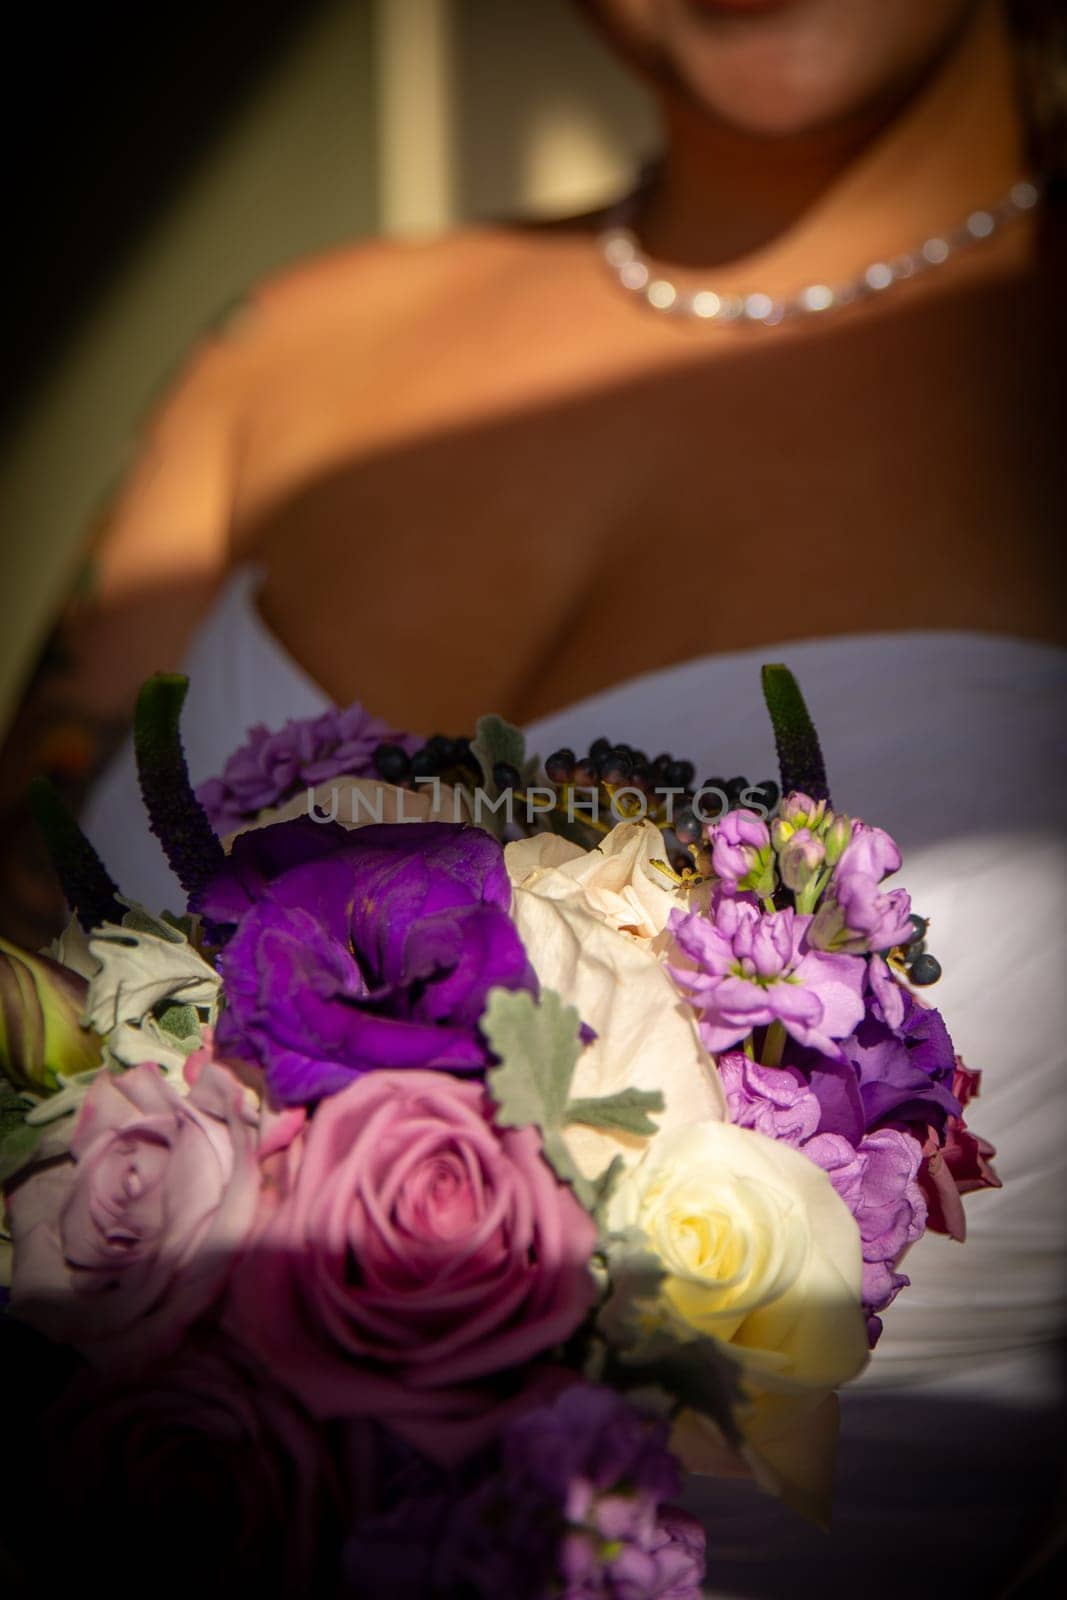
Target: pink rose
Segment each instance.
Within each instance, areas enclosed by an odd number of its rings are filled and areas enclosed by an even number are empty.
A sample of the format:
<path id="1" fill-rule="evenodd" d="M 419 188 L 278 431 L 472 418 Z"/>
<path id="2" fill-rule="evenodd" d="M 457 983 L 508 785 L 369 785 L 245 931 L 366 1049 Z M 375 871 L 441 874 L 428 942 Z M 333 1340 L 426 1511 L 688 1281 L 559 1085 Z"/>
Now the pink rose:
<path id="1" fill-rule="evenodd" d="M 339 1546 L 353 1509 L 345 1504 L 346 1483 L 331 1458 L 329 1437 L 263 1371 L 213 1330 L 208 1338 L 192 1336 L 178 1351 L 129 1380 L 126 1376 L 83 1373 L 49 1412 L 38 1430 L 44 1481 L 78 1485 L 64 1506 L 64 1538 L 54 1538 L 54 1510 L 45 1502 L 35 1508 L 40 1525 L 26 1562 L 47 1594 L 76 1593 L 95 1582 L 113 1596 L 150 1590 L 154 1599 L 193 1595 L 206 1584 L 215 1594 L 255 1594 L 257 1600 L 335 1593 Z"/>
<path id="2" fill-rule="evenodd" d="M 67 1161 L 31 1174 L 7 1200 L 14 1242 L 12 1310 L 52 1339 L 81 1349 L 97 1366 L 114 1366 L 164 1355 L 217 1296 L 254 1219 L 259 1188 L 256 1121 L 240 1085 L 221 1066 L 207 1064 L 187 1098 L 177 1093 L 155 1064 L 144 1063 L 118 1075 L 103 1072 L 93 1083 L 81 1110 Z"/>
<path id="3" fill-rule="evenodd" d="M 302 1157 L 290 1192 L 268 1220 L 231 1281 L 229 1325 L 320 1419 L 375 1416 L 441 1463 L 451 1463 L 490 1440 L 514 1411 L 542 1402 L 559 1375 L 535 1368 L 503 1384 L 484 1381 L 522 1366 L 571 1335 L 590 1305 L 595 1291 L 587 1266 L 597 1237 L 593 1221 L 545 1162 L 534 1130 L 496 1130 L 483 1088 L 431 1070 L 380 1070 L 321 1102 L 304 1132 Z"/>

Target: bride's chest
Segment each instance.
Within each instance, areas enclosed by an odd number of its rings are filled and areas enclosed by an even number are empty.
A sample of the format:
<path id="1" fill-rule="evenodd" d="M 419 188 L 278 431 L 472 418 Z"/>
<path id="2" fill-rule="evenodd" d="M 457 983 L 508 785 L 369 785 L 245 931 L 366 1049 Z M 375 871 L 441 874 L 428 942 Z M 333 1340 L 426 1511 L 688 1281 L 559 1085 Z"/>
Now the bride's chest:
<path id="1" fill-rule="evenodd" d="M 1055 444 L 1059 404 L 1054 369 L 1029 339 L 1026 323 L 976 337 L 959 320 L 842 331 L 841 336 L 787 342 L 759 332 L 708 359 L 603 380 L 554 394 L 516 372 L 478 372 L 476 393 L 464 371 L 449 405 L 446 371 L 384 373 L 376 398 L 363 384 L 316 399 L 308 384 L 278 399 L 272 420 L 247 451 L 241 542 L 267 566 L 265 612 L 290 648 L 336 695 L 369 695 L 382 657 L 407 662 L 413 649 L 447 662 L 461 704 L 491 695 L 516 714 L 532 715 L 556 701 L 674 658 L 792 636 L 907 627 L 987 627 L 1014 632 L 1042 631 L 1050 588 L 1047 571 L 1064 505 Z"/>

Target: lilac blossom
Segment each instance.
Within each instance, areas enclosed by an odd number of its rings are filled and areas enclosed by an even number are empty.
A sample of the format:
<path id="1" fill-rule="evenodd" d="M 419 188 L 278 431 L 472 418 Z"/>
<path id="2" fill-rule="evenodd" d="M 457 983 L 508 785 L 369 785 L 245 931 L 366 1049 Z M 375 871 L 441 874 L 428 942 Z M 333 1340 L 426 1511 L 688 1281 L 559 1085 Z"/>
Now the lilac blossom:
<path id="1" fill-rule="evenodd" d="M 863 1254 L 863 1301 L 872 1345 L 881 1331 L 880 1313 L 911 1280 L 895 1268 L 904 1251 L 925 1233 L 928 1208 L 918 1178 L 924 1152 L 918 1140 L 898 1128 L 882 1128 L 864 1137 L 856 1148 L 838 1134 L 819 1134 L 805 1144 L 803 1152 L 825 1170 L 833 1186 L 853 1214 L 859 1228 Z"/>
<path id="2" fill-rule="evenodd" d="M 357 703 L 344 709 L 332 708 L 314 718 L 288 721 L 280 730 L 272 731 L 260 723 L 249 730 L 247 742 L 229 757 L 220 776 L 209 779 L 196 790 L 217 834 L 231 832 L 266 808 L 276 806 L 306 786 L 314 786 L 343 775 L 354 777 L 375 776 L 374 752 L 381 743 L 398 744 L 411 755 L 422 741 L 412 735 L 394 730 L 388 722 L 369 714 Z"/>
<path id="3" fill-rule="evenodd" d="M 751 891 L 761 897 L 772 895 L 775 884 L 770 832 L 765 822 L 753 811 L 738 808 L 708 827 L 707 834 L 711 850 L 712 870 L 726 893 Z"/>
<path id="4" fill-rule="evenodd" d="M 673 912 L 669 923 L 682 952 L 694 967 L 671 966 L 672 975 L 699 1015 L 701 1037 L 709 1051 L 715 1054 L 741 1042 L 754 1029 L 778 1021 L 793 1038 L 833 1058 L 841 1055 L 835 1042 L 851 1034 L 863 1017 L 862 992 L 865 964 L 859 957 L 812 950 L 806 940 L 812 918 L 792 911 L 762 912 L 748 901 L 723 895 L 718 898 L 711 914 Z"/>
<path id="5" fill-rule="evenodd" d="M 906 941 L 912 934 L 910 922 L 911 901 L 904 889 L 885 891 L 880 887 L 883 879 L 898 869 L 901 863 L 900 851 L 887 832 L 855 821 L 851 840 L 837 864 L 810 931 L 810 944 L 819 949 L 859 953 L 885 950 Z"/>

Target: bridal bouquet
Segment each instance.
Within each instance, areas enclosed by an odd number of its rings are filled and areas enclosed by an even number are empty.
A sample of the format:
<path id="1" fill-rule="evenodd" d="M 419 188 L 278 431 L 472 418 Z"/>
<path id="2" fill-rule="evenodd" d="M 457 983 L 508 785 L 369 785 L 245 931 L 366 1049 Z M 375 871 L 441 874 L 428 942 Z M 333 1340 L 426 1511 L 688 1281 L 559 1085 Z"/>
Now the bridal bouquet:
<path id="1" fill-rule="evenodd" d="M 178 735 L 184 680 L 158 677 L 142 691 L 135 736 L 146 810 L 189 899 L 159 916 L 122 897 L 88 844 L 44 789 L 36 802 L 76 920 L 47 954 L 0 949 L 0 1164 L 12 1268 L 4 1376 L 13 1402 L 4 1449 L 21 1461 L 10 1550 L 26 1572 L 84 1573 L 88 1551 L 120 1577 L 172 1593 L 209 1580 L 290 1595 L 697 1600 L 705 1575 L 705 1530 L 679 1505 L 686 1473 L 749 1475 L 809 1517 L 828 1518 L 838 1389 L 861 1371 L 904 1276 L 900 1259 L 928 1227 L 963 1238 L 962 1194 L 995 1183 L 988 1147 L 963 1120 L 978 1085 L 922 991 L 940 972 L 905 889 L 885 887 L 901 856 L 885 831 L 831 807 L 819 746 L 798 689 L 785 668 L 763 669 L 782 784 L 697 778 L 691 762 L 603 741 L 528 759 L 520 733 L 497 718 L 482 718 L 475 739 L 415 741 L 353 708 L 272 733 L 256 728 L 219 777 L 192 793 Z"/>

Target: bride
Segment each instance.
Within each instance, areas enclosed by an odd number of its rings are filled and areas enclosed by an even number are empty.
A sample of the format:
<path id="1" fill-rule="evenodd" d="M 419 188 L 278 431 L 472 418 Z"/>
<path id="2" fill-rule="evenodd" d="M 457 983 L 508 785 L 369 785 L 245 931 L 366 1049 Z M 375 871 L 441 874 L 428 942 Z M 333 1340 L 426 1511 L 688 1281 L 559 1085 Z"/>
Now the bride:
<path id="1" fill-rule="evenodd" d="M 490 707 L 529 727 L 532 749 L 623 738 L 763 779 L 773 765 L 758 703 L 758 663 L 784 658 L 798 675 L 822 732 L 837 796 L 894 832 L 945 974 L 940 991 L 963 1057 L 986 1074 L 975 1123 L 998 1144 L 1003 1191 L 973 1197 L 967 1250 L 930 1235 L 915 1255 L 868 1375 L 845 1395 L 834 1533 L 807 1530 L 744 1483 L 703 1486 L 715 1595 L 944 1594 L 996 1594 L 1050 1558 L 1059 1446 L 1065 1134 L 1062 883 L 1064 650 L 1056 573 L 1063 527 L 1063 228 L 1054 181 L 1067 160 L 1067 44 L 1055 0 L 585 0 L 596 24 L 659 97 L 663 156 L 617 212 L 540 225 L 481 226 L 435 242 L 363 244 L 306 262 L 256 289 L 236 319 L 200 344 L 147 429 L 141 453 L 94 543 L 91 587 L 60 625 L 66 666 L 30 694 L 7 766 L 21 773 L 59 729 L 101 752 L 150 670 L 181 665 L 193 679 L 185 724 L 194 779 L 214 774 L 246 729 L 357 700 L 398 728 L 459 733 Z M 177 893 L 142 822 L 127 748 L 92 787 L 84 822 L 122 887 L 151 904 Z M 21 852 L 11 884 L 27 925 L 43 907 Z"/>

